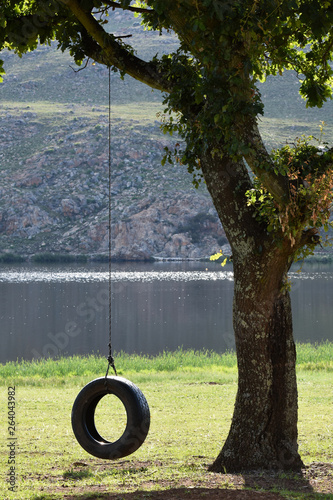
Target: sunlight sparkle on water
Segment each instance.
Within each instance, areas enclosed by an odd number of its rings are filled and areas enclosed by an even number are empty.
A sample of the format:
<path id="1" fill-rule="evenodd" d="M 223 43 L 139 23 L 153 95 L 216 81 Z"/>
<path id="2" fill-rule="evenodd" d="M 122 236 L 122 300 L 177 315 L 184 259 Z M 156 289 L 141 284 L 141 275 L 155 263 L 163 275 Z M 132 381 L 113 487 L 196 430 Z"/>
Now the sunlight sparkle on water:
<path id="1" fill-rule="evenodd" d="M 84 271 L 69 271 L 65 272 L 39 271 L 33 271 L 29 270 L 20 272 L 16 271 L 9 271 L 0 273 L 0 282 L 24 283 L 35 282 L 104 282 L 108 281 L 109 276 L 108 272 Z M 184 282 L 201 280 L 208 281 L 224 280 L 233 281 L 233 272 L 229 271 L 225 272 L 221 271 L 217 272 L 205 271 L 175 272 L 157 272 L 153 271 L 147 272 L 131 272 L 124 271 L 120 272 L 111 272 L 111 278 L 113 282 L 125 281 L 136 282 L 171 281 L 184 281 Z"/>

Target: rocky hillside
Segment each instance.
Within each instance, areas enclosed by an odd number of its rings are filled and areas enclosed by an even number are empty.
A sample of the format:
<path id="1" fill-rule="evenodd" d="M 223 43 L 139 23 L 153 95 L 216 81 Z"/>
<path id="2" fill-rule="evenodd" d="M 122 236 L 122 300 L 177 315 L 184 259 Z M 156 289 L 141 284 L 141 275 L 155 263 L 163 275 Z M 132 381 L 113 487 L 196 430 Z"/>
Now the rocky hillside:
<path id="1" fill-rule="evenodd" d="M 93 109 L 88 113 L 77 106 L 52 109 L 53 125 L 49 125 L 49 111 L 32 104 L 25 111 L 17 107 L 2 107 L 0 133 L 3 146 L 1 153 L 0 252 L 27 255 L 46 253 L 99 255 L 108 253 L 108 113 L 106 108 Z M 111 172 L 112 256 L 119 259 L 150 259 L 154 257 L 169 258 L 203 258 L 216 251 L 227 241 L 211 202 L 204 189 L 198 191 L 191 187 L 191 178 L 185 169 L 161 165 L 164 148 L 168 142 L 160 133 L 158 123 L 144 125 L 136 120 L 126 120 L 114 117 L 112 121 Z M 34 151 L 31 156 L 25 157 L 24 144 Z"/>
<path id="2" fill-rule="evenodd" d="M 102 66 L 89 64 L 83 71 L 73 72 L 71 58 L 52 47 L 41 47 L 19 59 L 15 54 L 3 53 L 7 75 L 0 85 L 0 254 L 29 256 L 39 254 L 106 256 L 108 250 L 108 70 Z M 162 95 L 129 78 L 121 79 L 112 72 L 112 138 L 111 143 L 112 163 L 111 203 L 112 225 L 112 257 L 120 259 L 182 258 L 206 258 L 226 244 L 226 239 L 205 186 L 195 191 L 185 167 L 160 165 L 165 146 L 172 144 L 171 139 L 161 133 L 159 125 Z M 302 134 L 317 133 L 319 121 L 326 120 L 327 141 L 333 138 L 333 116 L 331 103 L 321 110 L 306 110 L 298 95 L 294 75 L 278 80 L 273 79 L 262 88 L 267 112 L 261 125 L 267 145 L 273 147 Z M 145 32 L 129 13 L 118 12 L 111 28 L 118 34 L 132 34 L 142 57 L 156 52 L 157 42 L 163 51 L 173 50 L 177 42 L 171 34 L 162 35 Z"/>

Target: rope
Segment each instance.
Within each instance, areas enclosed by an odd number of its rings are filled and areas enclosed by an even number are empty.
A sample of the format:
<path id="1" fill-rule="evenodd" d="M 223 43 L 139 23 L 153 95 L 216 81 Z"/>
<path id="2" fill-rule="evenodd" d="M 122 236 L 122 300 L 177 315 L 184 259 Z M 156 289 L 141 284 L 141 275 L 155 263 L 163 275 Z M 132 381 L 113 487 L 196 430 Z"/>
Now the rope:
<path id="1" fill-rule="evenodd" d="M 109 271 L 108 276 L 109 294 L 109 344 L 108 342 L 109 351 L 107 361 L 108 359 L 108 365 L 106 373 L 105 378 L 106 379 L 108 375 L 110 366 L 112 367 L 116 376 L 117 376 L 117 373 L 112 352 L 112 331 L 111 320 L 112 316 L 111 305 L 112 298 L 111 281 L 111 162 L 112 158 L 111 151 L 111 69 L 109 66 L 109 71 L 108 86 L 109 84 L 108 92 L 109 96 L 108 109 L 109 116 L 108 117 L 109 121 L 108 136 L 108 234 L 109 238 L 108 245 L 108 255 Z"/>

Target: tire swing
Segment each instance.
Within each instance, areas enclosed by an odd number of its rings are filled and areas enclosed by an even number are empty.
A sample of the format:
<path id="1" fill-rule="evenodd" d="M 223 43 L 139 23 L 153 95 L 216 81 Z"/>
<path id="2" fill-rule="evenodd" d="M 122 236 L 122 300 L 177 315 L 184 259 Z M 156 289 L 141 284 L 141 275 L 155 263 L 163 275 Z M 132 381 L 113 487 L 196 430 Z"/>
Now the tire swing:
<path id="1" fill-rule="evenodd" d="M 99 458 L 113 460 L 125 457 L 135 452 L 143 443 L 148 433 L 150 424 L 150 416 L 149 407 L 145 397 L 141 391 L 136 385 L 124 378 L 116 376 L 108 376 L 95 379 L 86 385 L 79 393 L 74 403 L 72 410 L 72 427 L 76 438 L 82 448 L 92 455 Z M 121 437 L 117 440 L 113 442 L 109 442 L 100 435 L 95 425 L 95 411 L 98 404 L 103 397 L 108 394 L 114 394 L 123 404 L 126 410 L 127 418 L 127 425 Z"/>
<path id="2" fill-rule="evenodd" d="M 150 413 L 148 404 L 144 395 L 136 385 L 128 380 L 118 376 L 112 355 L 111 334 L 111 80 L 109 67 L 109 345 L 108 367 L 105 375 L 90 382 L 81 390 L 76 398 L 72 408 L 71 421 L 74 434 L 81 447 L 90 454 L 98 458 L 112 460 L 123 458 L 135 452 L 144 442 L 150 428 Z M 122 435 L 116 440 L 112 442 L 105 439 L 99 434 L 95 424 L 95 411 L 102 398 L 109 394 L 116 396 L 125 407 L 127 418 L 127 423 Z M 108 376 L 110 366 L 114 369 L 115 376 Z"/>

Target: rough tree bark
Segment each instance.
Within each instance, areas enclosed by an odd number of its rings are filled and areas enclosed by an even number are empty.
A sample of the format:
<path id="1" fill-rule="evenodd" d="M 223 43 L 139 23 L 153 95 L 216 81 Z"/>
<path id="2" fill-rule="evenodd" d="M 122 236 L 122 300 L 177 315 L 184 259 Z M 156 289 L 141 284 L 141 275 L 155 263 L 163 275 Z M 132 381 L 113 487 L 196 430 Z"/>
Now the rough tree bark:
<path id="1" fill-rule="evenodd" d="M 208 154 L 202 158 L 202 168 L 208 188 L 221 219 L 232 249 L 235 282 L 233 317 L 238 365 L 238 389 L 231 428 L 222 450 L 210 468 L 213 472 L 236 471 L 256 468 L 287 469 L 300 469 L 303 465 L 297 450 L 297 406 L 296 361 L 295 347 L 293 339 L 291 305 L 286 283 L 287 273 L 292 262 L 294 250 L 286 239 L 281 247 L 277 247 L 263 226 L 255 219 L 253 208 L 248 206 L 244 200 L 246 191 L 251 185 L 244 163 Z"/>
<path id="2" fill-rule="evenodd" d="M 228 437 L 221 452 L 211 467 L 211 471 L 236 470 L 256 468 L 267 468 L 298 469 L 303 466 L 297 451 L 297 391 L 295 367 L 296 356 L 292 332 L 292 321 L 290 300 L 288 291 L 279 289 L 283 283 L 283 274 L 280 269 L 276 270 L 277 260 L 282 256 L 277 256 L 275 261 L 273 252 L 265 268 L 265 273 L 258 272 L 258 263 L 253 259 L 246 264 L 238 263 L 238 259 L 234 257 L 235 292 L 233 317 L 238 364 L 238 389 L 232 424 Z"/>

